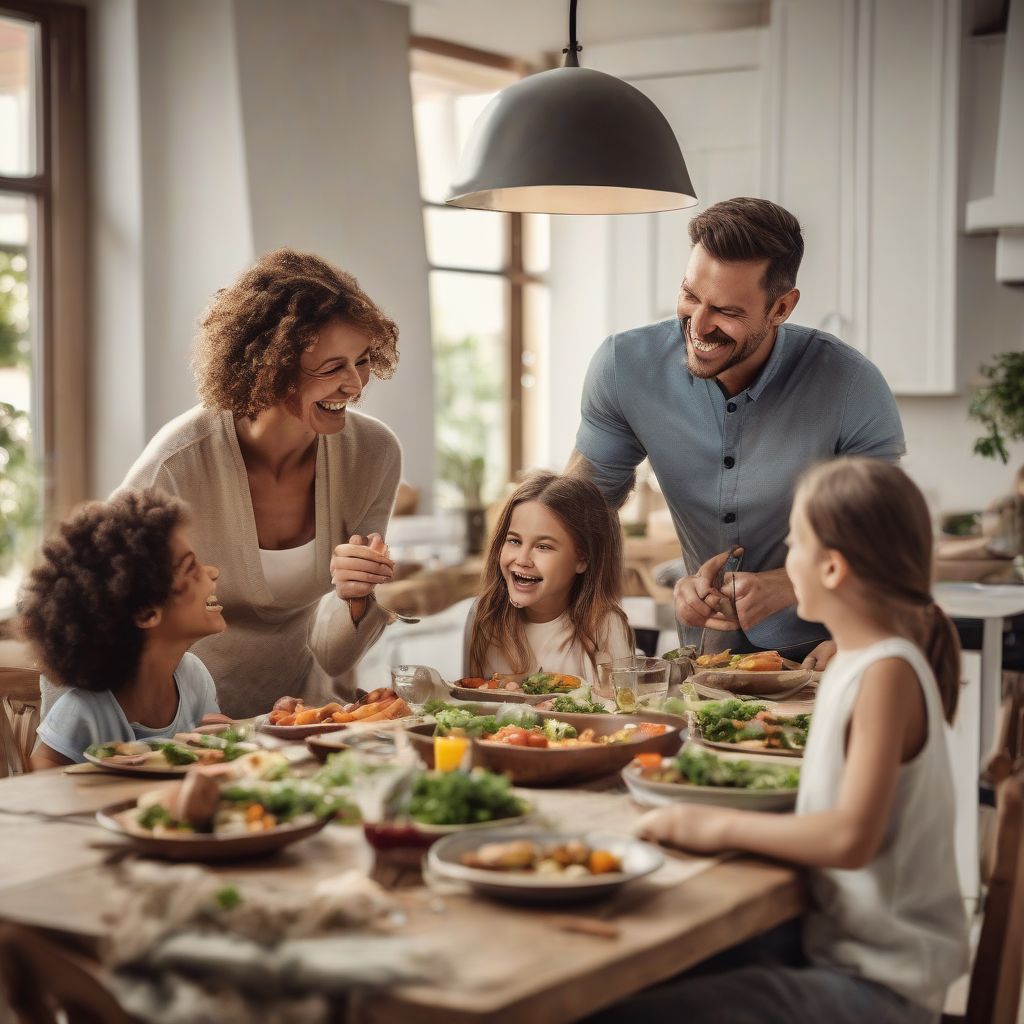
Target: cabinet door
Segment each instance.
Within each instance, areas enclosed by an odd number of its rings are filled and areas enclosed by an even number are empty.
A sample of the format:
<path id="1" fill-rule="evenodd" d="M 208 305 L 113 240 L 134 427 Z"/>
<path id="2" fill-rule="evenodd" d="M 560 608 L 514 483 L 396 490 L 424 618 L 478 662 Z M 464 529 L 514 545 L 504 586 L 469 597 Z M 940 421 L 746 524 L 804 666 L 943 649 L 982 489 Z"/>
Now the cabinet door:
<path id="1" fill-rule="evenodd" d="M 826 328 L 868 354 L 898 394 L 945 394 L 955 389 L 958 92 L 961 37 L 960 0 L 775 0 L 768 40 L 769 91 L 775 98 L 768 115 L 772 127 L 766 135 L 767 194 L 794 212 L 805 227 L 806 253 L 800 276 L 802 297 L 794 319 Z"/>

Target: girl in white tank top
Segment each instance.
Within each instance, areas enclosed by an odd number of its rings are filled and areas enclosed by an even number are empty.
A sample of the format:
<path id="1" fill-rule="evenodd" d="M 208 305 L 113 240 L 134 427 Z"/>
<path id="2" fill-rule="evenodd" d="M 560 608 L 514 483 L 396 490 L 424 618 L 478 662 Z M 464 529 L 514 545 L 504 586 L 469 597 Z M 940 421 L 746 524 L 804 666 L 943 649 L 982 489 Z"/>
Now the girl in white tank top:
<path id="1" fill-rule="evenodd" d="M 644 836 L 702 854 L 741 849 L 809 867 L 812 908 L 803 922 L 805 966 L 772 973 L 773 1012 L 750 1013 L 757 987 L 740 976 L 760 969 L 748 966 L 728 975 L 689 979 L 674 987 L 672 1008 L 691 1024 L 707 1020 L 814 1020 L 827 1011 L 834 1022 L 847 1020 L 854 1001 L 876 1021 L 924 1021 L 938 1018 L 949 984 L 967 969 L 966 923 L 953 859 L 953 797 L 944 726 L 955 710 L 960 665 L 955 629 L 929 596 L 932 546 L 929 512 L 918 489 L 896 466 L 854 457 L 813 468 L 799 484 L 791 515 L 787 566 L 801 618 L 826 624 L 839 650 L 821 680 L 802 767 L 796 815 L 775 815 L 680 804 L 650 812 L 639 826 Z M 740 1014 L 731 1013 L 729 991 L 746 1006 Z"/>

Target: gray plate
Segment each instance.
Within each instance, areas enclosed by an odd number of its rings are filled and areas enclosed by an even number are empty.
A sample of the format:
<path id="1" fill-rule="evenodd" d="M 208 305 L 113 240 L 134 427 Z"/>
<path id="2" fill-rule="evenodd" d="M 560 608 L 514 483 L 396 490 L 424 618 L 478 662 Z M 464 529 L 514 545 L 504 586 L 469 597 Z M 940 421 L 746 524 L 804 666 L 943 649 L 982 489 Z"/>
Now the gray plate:
<path id="1" fill-rule="evenodd" d="M 638 767 L 631 765 L 622 770 L 622 777 L 633 798 L 640 804 L 653 807 L 669 805 L 675 803 L 695 803 L 747 810 L 770 811 L 788 811 L 796 805 L 797 789 L 756 790 L 715 786 L 699 786 L 646 780 Z"/>
<path id="2" fill-rule="evenodd" d="M 664 855 L 656 846 L 627 836 L 595 832 L 555 832 L 524 828 L 520 829 L 491 829 L 484 832 L 454 834 L 441 839 L 430 848 L 427 857 L 429 869 L 438 876 L 467 884 L 478 893 L 505 901 L 532 904 L 563 904 L 587 901 L 609 895 L 628 883 L 655 871 L 664 861 Z M 581 840 L 593 848 L 609 850 L 622 859 L 624 871 L 578 878 L 519 871 L 493 871 L 463 866 L 461 856 L 488 843 L 529 840 L 550 846 L 574 839 Z"/>

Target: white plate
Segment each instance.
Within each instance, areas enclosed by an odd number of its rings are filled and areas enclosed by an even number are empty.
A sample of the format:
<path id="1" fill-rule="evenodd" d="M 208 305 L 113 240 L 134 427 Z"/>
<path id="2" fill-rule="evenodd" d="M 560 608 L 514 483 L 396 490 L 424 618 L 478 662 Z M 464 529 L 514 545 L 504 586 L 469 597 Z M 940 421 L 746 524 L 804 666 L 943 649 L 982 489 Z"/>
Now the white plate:
<path id="1" fill-rule="evenodd" d="M 622 770 L 622 777 L 635 800 L 642 805 L 654 807 L 680 803 L 695 803 L 758 811 L 783 811 L 790 810 L 796 805 L 797 789 L 756 790 L 716 786 L 700 786 L 675 783 L 657 782 L 645 779 L 638 766 L 630 765 Z M 664 764 L 670 764 L 672 759 L 664 759 Z"/>
<path id="2" fill-rule="evenodd" d="M 432 846 L 427 855 L 428 867 L 435 875 L 467 884 L 481 894 L 507 901 L 526 903 L 556 904 L 580 902 L 611 894 L 623 886 L 656 870 L 664 861 L 664 854 L 654 845 L 626 836 L 594 832 L 552 832 L 536 829 L 492 829 L 484 832 L 464 832 L 445 837 Z M 489 843 L 529 840 L 549 846 L 579 839 L 594 849 L 608 850 L 623 860 L 622 872 L 567 878 L 561 875 L 549 875 L 532 872 L 494 871 L 468 867 L 461 863 L 461 856 Z"/>
<path id="3" fill-rule="evenodd" d="M 181 777 L 191 768 L 195 766 L 197 762 L 184 765 L 154 764 L 131 765 L 120 763 L 111 763 L 109 759 L 101 759 L 85 752 L 84 756 L 88 762 L 101 768 L 106 771 L 147 776 Z"/>

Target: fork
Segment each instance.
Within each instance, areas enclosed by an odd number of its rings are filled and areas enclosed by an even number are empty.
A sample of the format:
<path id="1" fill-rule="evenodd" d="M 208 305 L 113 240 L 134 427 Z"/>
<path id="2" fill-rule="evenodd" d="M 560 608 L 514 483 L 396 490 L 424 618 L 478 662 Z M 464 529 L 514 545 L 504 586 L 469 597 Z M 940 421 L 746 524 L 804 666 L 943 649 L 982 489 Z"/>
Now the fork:
<path id="1" fill-rule="evenodd" d="M 742 555 L 738 556 L 735 554 L 739 546 L 735 545 L 730 551 L 730 556 L 716 574 L 712 583 L 714 590 L 721 591 L 724 585 L 725 577 L 728 572 L 733 572 L 733 584 L 732 603 L 735 610 L 736 598 L 736 589 L 735 572 L 739 571 L 742 560 Z M 707 629 L 706 625 L 702 630 L 698 646 L 697 657 L 702 656 L 705 652 L 705 644 Z"/>

